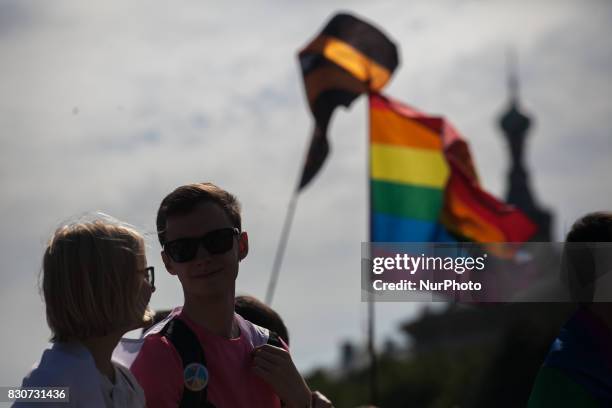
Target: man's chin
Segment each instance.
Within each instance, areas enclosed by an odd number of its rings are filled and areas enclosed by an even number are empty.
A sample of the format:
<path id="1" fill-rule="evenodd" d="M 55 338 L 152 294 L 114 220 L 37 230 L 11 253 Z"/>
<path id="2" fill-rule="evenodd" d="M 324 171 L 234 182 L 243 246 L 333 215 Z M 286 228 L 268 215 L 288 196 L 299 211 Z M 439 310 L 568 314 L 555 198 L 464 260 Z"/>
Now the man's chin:
<path id="1" fill-rule="evenodd" d="M 227 285 L 223 285 L 217 284 L 211 282 L 204 287 L 198 288 L 193 288 L 186 294 L 189 296 L 200 299 L 205 299 L 210 300 L 221 299 L 231 295 L 233 296 L 234 291 L 234 287 L 227 287 Z"/>

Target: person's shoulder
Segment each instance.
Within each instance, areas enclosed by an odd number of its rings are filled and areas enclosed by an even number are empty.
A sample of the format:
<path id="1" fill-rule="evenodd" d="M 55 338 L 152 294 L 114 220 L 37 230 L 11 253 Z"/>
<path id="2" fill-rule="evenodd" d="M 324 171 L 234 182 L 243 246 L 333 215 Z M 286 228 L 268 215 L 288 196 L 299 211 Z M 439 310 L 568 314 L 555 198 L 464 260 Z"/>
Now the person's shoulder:
<path id="1" fill-rule="evenodd" d="M 170 362 L 174 363 L 178 363 L 179 367 L 181 364 L 180 357 L 173 344 L 164 336 L 158 333 L 150 335 L 144 338 L 140 351 L 134 361 L 133 366 L 146 362 L 150 364 L 162 365 Z"/>
<path id="2" fill-rule="evenodd" d="M 235 313 L 234 317 L 238 323 L 241 331 L 241 338 L 255 348 L 262 346 L 266 344 L 271 344 L 289 351 L 287 344 L 275 333 L 268 329 L 260 326 L 245 319 L 237 313 Z"/>
<path id="3" fill-rule="evenodd" d="M 68 387 L 70 391 L 70 402 L 67 406 L 78 406 L 86 400 L 91 407 L 103 407 L 103 400 L 99 385 L 99 374 L 92 356 L 82 345 L 74 344 L 56 343 L 42 353 L 41 358 L 24 378 L 22 382 L 22 387 Z M 20 407 L 26 405 L 14 405 Z"/>
<path id="4" fill-rule="evenodd" d="M 95 364 L 92 357 L 84 347 L 74 344 L 70 344 L 56 343 L 45 349 L 40 359 L 33 367 L 24 379 L 24 386 L 36 386 L 57 385 L 78 383 L 88 379 L 95 374 Z"/>
<path id="5" fill-rule="evenodd" d="M 240 329 L 241 334 L 241 338 L 253 344 L 254 348 L 255 347 L 266 344 L 269 334 L 269 330 L 253 323 L 245 319 L 237 313 L 234 313 L 234 318 L 238 325 Z"/>
<path id="6" fill-rule="evenodd" d="M 45 366 L 35 365 L 25 376 L 22 381 L 22 387 L 49 387 L 70 386 L 76 380 L 78 380 L 79 376 L 75 376 L 73 370 L 60 370 L 52 366 Z"/>

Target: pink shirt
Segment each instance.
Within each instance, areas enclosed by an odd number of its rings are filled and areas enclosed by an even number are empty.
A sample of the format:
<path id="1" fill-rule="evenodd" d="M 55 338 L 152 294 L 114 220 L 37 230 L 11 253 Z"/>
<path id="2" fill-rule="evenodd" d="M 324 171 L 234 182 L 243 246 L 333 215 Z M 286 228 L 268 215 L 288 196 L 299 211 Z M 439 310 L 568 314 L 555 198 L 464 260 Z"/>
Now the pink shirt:
<path id="1" fill-rule="evenodd" d="M 252 352 L 256 346 L 261 345 L 260 336 L 262 329 L 245 320 L 235 313 L 234 318 L 241 329 L 240 337 L 233 339 L 229 339 L 210 333 L 187 318 L 184 314 L 180 313 L 178 317 L 189 326 L 197 336 L 203 349 L 209 374 L 208 393 L 208 400 L 218 408 L 271 408 L 280 407 L 280 401 L 271 387 L 252 372 Z M 174 346 L 165 338 L 159 334 L 152 334 L 145 338 L 143 346 L 130 369 L 144 390 L 148 408 L 176 408 L 180 404 L 184 385 L 182 361 Z"/>

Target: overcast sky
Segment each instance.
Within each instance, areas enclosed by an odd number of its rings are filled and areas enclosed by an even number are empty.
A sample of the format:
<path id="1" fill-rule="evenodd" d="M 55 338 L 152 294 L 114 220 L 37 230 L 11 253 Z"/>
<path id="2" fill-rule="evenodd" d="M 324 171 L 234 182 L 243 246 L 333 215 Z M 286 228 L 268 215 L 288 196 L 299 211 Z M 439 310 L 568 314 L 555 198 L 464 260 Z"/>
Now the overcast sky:
<path id="1" fill-rule="evenodd" d="M 36 285 L 44 243 L 61 220 L 84 211 L 101 210 L 135 225 L 150 235 L 148 261 L 156 267 L 157 290 L 151 302 L 154 308 L 166 308 L 183 302 L 179 282 L 164 272 L 154 232 L 154 218 L 161 198 L 180 184 L 209 180 L 237 194 L 243 204 L 244 226 L 250 237 L 250 254 L 241 266 L 237 289 L 263 298 L 287 204 L 297 179 L 312 126 L 295 55 L 336 11 L 350 11 L 378 25 L 400 46 L 401 64 L 384 92 L 426 112 L 444 114 L 469 141 L 485 189 L 503 197 L 508 164 L 506 148 L 495 121 L 507 104 L 505 50 L 514 46 L 519 56 L 521 105 L 535 117 L 526 153 L 533 187 L 540 203 L 555 212 L 555 238 L 560 239 L 573 220 L 587 211 L 611 208 L 612 96 L 612 3 L 605 1 L 389 1 L 267 1 L 249 2 L 157 1 L 105 2 L 0 0 L 0 166 L 1 216 L 0 257 L 3 281 L 0 287 L 1 338 L 0 385 L 16 385 L 41 352 L 49 335 Z M 360 242 L 366 239 L 366 141 L 367 107 L 363 97 L 348 111 L 338 111 L 330 129 L 332 151 L 321 173 L 301 195 L 274 304 L 291 331 L 293 356 L 301 370 L 336 362 L 338 346 L 345 338 L 360 342 L 364 335 L 365 307 L 360 301 Z M 423 304 L 395 303 L 377 306 L 379 340 L 396 332 L 399 322 L 414 315 Z"/>

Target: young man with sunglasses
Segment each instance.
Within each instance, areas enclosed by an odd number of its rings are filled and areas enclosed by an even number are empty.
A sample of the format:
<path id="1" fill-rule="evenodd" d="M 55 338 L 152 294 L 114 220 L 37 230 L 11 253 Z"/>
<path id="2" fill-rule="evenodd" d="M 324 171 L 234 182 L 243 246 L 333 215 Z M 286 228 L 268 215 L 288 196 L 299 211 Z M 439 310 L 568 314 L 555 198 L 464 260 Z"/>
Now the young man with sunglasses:
<path id="1" fill-rule="evenodd" d="M 157 216 L 158 236 L 163 249 L 161 255 L 166 268 L 170 274 L 178 277 L 184 292 L 184 306 L 171 314 L 170 318 L 145 338 L 144 345 L 130 368 L 144 389 L 148 408 L 200 407 L 233 408 L 281 407 L 279 397 L 290 407 L 308 407 L 311 400 L 310 391 L 294 366 L 287 351 L 267 344 L 273 336 L 266 330 L 247 321 L 234 312 L 235 285 L 240 263 L 248 253 L 248 235 L 242 230 L 239 203 L 233 195 L 210 183 L 199 183 L 179 187 L 167 196 L 160 205 Z"/>

